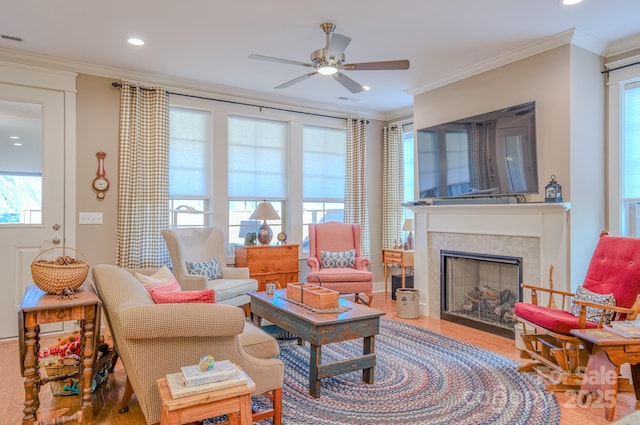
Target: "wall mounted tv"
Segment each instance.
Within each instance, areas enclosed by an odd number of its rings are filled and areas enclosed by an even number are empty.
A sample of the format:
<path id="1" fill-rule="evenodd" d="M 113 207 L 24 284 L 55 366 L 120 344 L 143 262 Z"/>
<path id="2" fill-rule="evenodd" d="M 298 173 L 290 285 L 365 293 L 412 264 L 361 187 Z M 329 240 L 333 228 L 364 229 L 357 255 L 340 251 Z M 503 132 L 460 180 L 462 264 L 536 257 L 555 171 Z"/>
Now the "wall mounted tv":
<path id="1" fill-rule="evenodd" d="M 418 186 L 420 199 L 467 197 L 499 197 L 512 196 L 538 192 L 536 148 L 535 101 L 455 121 L 417 130 Z"/>

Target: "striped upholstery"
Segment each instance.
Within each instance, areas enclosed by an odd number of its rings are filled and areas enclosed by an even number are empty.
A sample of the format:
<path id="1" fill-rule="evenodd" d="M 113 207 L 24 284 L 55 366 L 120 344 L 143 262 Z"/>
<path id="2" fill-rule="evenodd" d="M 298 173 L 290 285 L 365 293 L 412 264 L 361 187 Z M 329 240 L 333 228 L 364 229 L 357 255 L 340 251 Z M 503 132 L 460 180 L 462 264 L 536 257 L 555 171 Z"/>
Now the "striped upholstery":
<path id="1" fill-rule="evenodd" d="M 128 377 L 148 424 L 158 423 L 160 419 L 160 398 L 155 381 L 169 373 L 179 371 L 181 366 L 197 364 L 201 355 L 209 354 L 218 359 L 228 359 L 239 365 L 256 382 L 255 394 L 282 388 L 284 367 L 279 359 L 255 357 L 244 350 L 243 344 L 250 345 L 252 354 L 273 356 L 278 353 L 277 342 L 262 331 L 245 322 L 243 309 L 223 304 L 155 304 L 146 289 L 130 272 L 112 265 L 96 265 L 93 270 L 93 284 L 103 303 L 103 309 L 113 337 L 115 347 L 122 361 Z"/>

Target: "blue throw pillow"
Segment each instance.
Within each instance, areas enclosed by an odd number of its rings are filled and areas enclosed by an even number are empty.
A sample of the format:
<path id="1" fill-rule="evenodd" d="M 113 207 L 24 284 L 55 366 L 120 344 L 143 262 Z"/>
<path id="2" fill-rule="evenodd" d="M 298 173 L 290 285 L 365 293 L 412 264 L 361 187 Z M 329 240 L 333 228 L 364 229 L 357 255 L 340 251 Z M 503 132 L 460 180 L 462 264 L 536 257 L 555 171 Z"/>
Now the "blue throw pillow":
<path id="1" fill-rule="evenodd" d="M 219 279 L 223 277 L 221 267 L 216 256 L 212 259 L 207 261 L 201 262 L 191 262 L 187 261 L 186 264 L 187 270 L 189 274 L 201 275 L 206 276 L 208 280 Z"/>
<path id="2" fill-rule="evenodd" d="M 338 252 L 321 251 L 321 268 L 355 268 L 355 261 L 356 249 L 346 251 Z"/>

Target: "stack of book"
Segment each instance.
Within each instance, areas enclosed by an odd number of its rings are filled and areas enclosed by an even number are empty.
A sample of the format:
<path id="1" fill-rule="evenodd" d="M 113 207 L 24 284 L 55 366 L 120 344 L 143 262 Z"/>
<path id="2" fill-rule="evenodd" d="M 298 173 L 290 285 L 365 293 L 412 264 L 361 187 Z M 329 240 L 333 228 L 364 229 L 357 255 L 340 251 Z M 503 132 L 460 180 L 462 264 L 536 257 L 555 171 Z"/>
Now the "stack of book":
<path id="1" fill-rule="evenodd" d="M 628 338 L 640 338 L 640 320 L 634 320 L 632 321 L 612 321 L 609 330 L 615 333 Z"/>
<path id="2" fill-rule="evenodd" d="M 198 365 L 194 365 L 182 367 L 182 372 L 171 373 L 166 375 L 168 387 L 172 398 L 180 398 L 211 391 L 233 387 L 247 384 L 247 379 L 243 372 L 233 363 L 227 359 L 221 361 L 217 361 L 212 369 L 207 371 L 201 371 Z"/>

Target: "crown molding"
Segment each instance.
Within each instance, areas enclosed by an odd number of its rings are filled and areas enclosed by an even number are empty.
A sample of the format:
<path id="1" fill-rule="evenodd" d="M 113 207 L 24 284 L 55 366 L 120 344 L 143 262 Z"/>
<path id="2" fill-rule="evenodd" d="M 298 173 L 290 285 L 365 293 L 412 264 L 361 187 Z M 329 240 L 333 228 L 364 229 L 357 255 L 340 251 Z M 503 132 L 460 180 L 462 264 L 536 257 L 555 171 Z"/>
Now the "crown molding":
<path id="1" fill-rule="evenodd" d="M 634 55 L 629 57 L 622 59 L 605 63 L 604 65 L 605 69 L 610 70 L 616 68 L 625 67 L 625 66 L 640 62 L 640 55 Z"/>
<path id="2" fill-rule="evenodd" d="M 425 85 L 410 88 L 406 92 L 414 96 L 441 87 L 518 61 L 537 54 L 542 53 L 567 44 L 574 44 L 592 52 L 601 55 L 606 48 L 606 44 L 596 38 L 582 32 L 574 28 L 550 36 L 490 59 L 459 70 L 450 74 L 443 78 L 431 82 Z"/>
<path id="3" fill-rule="evenodd" d="M 289 109 L 295 109 L 305 113 L 325 115 L 336 115 L 336 117 L 361 116 L 366 115 L 369 119 L 385 121 L 386 113 L 372 111 L 365 108 L 357 108 L 346 105 L 342 108 L 316 101 L 310 106 L 311 102 L 303 102 L 283 96 L 272 95 L 268 96 L 246 90 L 230 87 L 200 83 L 195 81 L 180 79 L 165 75 L 144 73 L 65 59 L 4 48 L 0 48 L 0 61 L 6 61 L 17 66 L 42 68 L 61 73 L 87 74 L 100 77 L 129 81 L 144 85 L 160 85 L 172 92 L 189 95 L 206 95 L 228 101 L 235 101 L 253 104 L 260 102 L 266 107 Z"/>
<path id="4" fill-rule="evenodd" d="M 626 53 L 633 50 L 640 49 L 640 33 L 633 36 L 618 40 L 613 42 L 609 45 L 605 54 L 606 57 L 616 56 L 617 55 Z"/>

